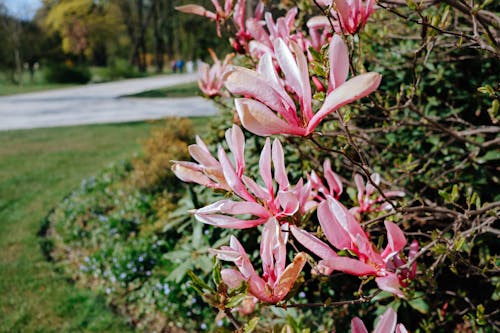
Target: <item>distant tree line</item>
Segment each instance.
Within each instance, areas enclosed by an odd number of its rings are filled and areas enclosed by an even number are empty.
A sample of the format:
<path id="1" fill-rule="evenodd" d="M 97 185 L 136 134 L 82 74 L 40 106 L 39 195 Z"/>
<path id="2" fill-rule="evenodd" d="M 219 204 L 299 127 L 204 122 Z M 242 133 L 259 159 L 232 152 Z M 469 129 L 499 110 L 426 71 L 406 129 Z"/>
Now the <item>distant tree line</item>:
<path id="1" fill-rule="evenodd" d="M 2 44 L 0 51 L 0 70 L 4 71 L 12 82 L 21 82 L 22 72 L 27 69 L 33 71 L 35 64 L 56 63 L 68 62 L 80 66 L 109 66 L 119 61 L 128 63 L 139 72 L 145 72 L 148 67 L 154 67 L 156 72 L 162 72 L 167 65 L 166 61 L 177 59 L 193 60 L 206 57 L 207 49 L 216 45 L 225 48 L 227 44 L 221 43 L 217 37 L 213 26 L 207 19 L 177 12 L 174 7 L 189 3 L 189 0 L 45 0 L 33 19 L 28 21 L 12 16 L 4 5 L 0 4 L 0 40 Z M 210 6 L 210 0 L 201 0 L 202 4 Z"/>

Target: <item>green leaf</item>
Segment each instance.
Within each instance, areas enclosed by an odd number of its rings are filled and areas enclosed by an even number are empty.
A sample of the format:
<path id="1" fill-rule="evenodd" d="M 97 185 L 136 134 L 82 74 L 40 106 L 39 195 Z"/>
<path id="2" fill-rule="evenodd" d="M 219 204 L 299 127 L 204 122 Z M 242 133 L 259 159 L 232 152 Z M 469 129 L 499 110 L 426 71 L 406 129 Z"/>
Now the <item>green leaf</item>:
<path id="1" fill-rule="evenodd" d="M 259 317 L 253 317 L 249 322 L 244 325 L 243 330 L 244 333 L 250 333 L 254 331 L 257 326 L 257 325 L 259 321 Z"/>
<path id="2" fill-rule="evenodd" d="M 228 297 L 226 304 L 225 303 L 226 308 L 234 308 L 240 305 L 245 298 L 246 296 L 246 294 L 238 294 L 234 296 L 229 298 Z"/>
<path id="3" fill-rule="evenodd" d="M 429 311 L 429 306 L 422 297 L 418 297 L 414 299 L 413 299 L 408 302 L 411 307 L 419 312 L 423 314 L 427 314 Z"/>
<path id="4" fill-rule="evenodd" d="M 452 202 L 456 202 L 458 199 L 460 195 L 457 184 L 454 184 L 452 188 L 452 190 L 450 198 Z"/>
<path id="5" fill-rule="evenodd" d="M 192 285 L 201 290 L 204 290 L 215 293 L 215 291 L 197 276 L 193 271 L 189 270 L 187 272 L 192 281 Z"/>
<path id="6" fill-rule="evenodd" d="M 171 281 L 173 282 L 180 283 L 181 281 L 185 276 L 191 265 L 191 261 L 184 261 L 179 265 L 172 271 L 168 274 L 167 279 L 167 281 Z"/>
<path id="7" fill-rule="evenodd" d="M 214 256 L 213 263 L 212 278 L 213 280 L 215 285 L 217 286 L 221 283 L 222 279 L 221 274 L 221 265 L 219 261 Z"/>

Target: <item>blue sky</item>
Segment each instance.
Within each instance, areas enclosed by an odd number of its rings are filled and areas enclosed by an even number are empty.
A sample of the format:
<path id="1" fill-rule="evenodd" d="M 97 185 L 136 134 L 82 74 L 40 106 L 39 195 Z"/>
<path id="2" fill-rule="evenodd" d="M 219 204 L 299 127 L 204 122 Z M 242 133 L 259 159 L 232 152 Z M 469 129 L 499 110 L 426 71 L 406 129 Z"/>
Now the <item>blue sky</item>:
<path id="1" fill-rule="evenodd" d="M 41 6 L 42 0 L 0 0 L 0 2 L 3 2 L 6 6 L 10 14 L 17 17 L 25 19 L 31 19 L 34 15 L 37 9 Z"/>

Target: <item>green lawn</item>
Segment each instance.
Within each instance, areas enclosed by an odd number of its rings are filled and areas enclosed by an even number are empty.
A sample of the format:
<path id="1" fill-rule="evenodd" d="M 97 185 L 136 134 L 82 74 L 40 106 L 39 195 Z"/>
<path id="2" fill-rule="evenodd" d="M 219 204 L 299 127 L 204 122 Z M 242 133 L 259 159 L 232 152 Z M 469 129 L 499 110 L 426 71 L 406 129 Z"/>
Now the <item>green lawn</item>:
<path id="1" fill-rule="evenodd" d="M 181 84 L 174 86 L 141 92 L 141 93 L 123 96 L 121 97 L 134 97 L 157 98 L 163 98 L 170 97 L 168 98 L 179 97 L 187 97 L 196 96 L 200 94 L 200 90 L 199 90 L 197 82 L 190 82 L 192 83 Z"/>
<path id="2" fill-rule="evenodd" d="M 139 150 L 138 139 L 147 137 L 151 127 L 149 123 L 131 123 L 115 125 L 99 125 L 0 132 L 0 328 L 0 332 L 127 332 L 131 330 L 122 318 L 113 314 L 101 298 L 87 291 L 78 289 L 56 271 L 54 264 L 47 262 L 41 252 L 37 235 L 42 218 L 69 192 L 80 184 L 81 180 L 97 172 L 106 165 L 116 160 L 129 158 Z"/>
<path id="3" fill-rule="evenodd" d="M 68 87 L 76 86 L 76 84 L 69 84 L 47 83 L 43 77 L 43 73 L 40 71 L 36 72 L 33 78 L 30 77 L 29 73 L 25 71 L 23 74 L 23 84 L 21 85 L 15 84 L 9 81 L 5 72 L 0 72 L 0 96 L 34 92 Z"/>
<path id="4" fill-rule="evenodd" d="M 113 161 L 130 158 L 140 150 L 140 141 L 148 137 L 153 124 L 140 122 L 123 124 L 95 125 L 0 132 L 0 320 L 0 332 L 132 332 L 123 318 L 113 313 L 107 306 L 102 298 L 84 290 L 78 289 L 64 276 L 57 272 L 54 264 L 47 261 L 40 250 L 38 233 L 43 219 L 52 207 L 81 183 L 83 179 L 94 174 Z M 200 132 L 206 129 L 207 117 L 192 118 L 195 129 Z"/>

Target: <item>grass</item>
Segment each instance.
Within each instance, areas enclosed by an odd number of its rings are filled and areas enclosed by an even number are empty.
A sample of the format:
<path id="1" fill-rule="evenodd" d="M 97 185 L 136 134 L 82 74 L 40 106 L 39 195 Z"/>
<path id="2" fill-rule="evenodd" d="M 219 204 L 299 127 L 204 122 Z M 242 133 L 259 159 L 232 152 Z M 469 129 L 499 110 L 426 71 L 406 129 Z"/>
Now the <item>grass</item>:
<path id="1" fill-rule="evenodd" d="M 34 92 L 54 89 L 70 87 L 77 85 L 75 84 L 67 84 L 49 83 L 45 82 L 43 77 L 43 73 L 40 71 L 35 72 L 34 78 L 30 78 L 29 73 L 25 71 L 23 74 L 23 84 L 21 85 L 15 84 L 9 81 L 6 77 L 5 73 L 0 72 L 0 96 L 12 95 L 17 94 Z"/>
<path id="2" fill-rule="evenodd" d="M 85 290 L 78 289 L 56 271 L 53 263 L 48 262 L 42 254 L 37 235 L 43 218 L 63 197 L 80 184 L 81 180 L 97 172 L 112 161 L 129 158 L 139 150 L 138 140 L 147 138 L 152 125 L 148 123 L 129 123 L 124 124 L 98 125 L 0 132 L 0 295 L 0 332 L 131 332 L 124 319 L 116 315 L 108 308 L 103 299 Z M 193 123 L 199 128 L 206 124 L 206 118 L 197 118 Z"/>
<path id="3" fill-rule="evenodd" d="M 168 98 L 183 97 L 188 97 L 195 96 L 199 95 L 199 90 L 197 82 L 190 82 L 192 83 L 181 84 L 164 88 L 157 89 L 146 91 L 141 92 L 136 94 L 122 96 L 122 97 L 147 98 L 163 98 L 170 97 Z"/>

